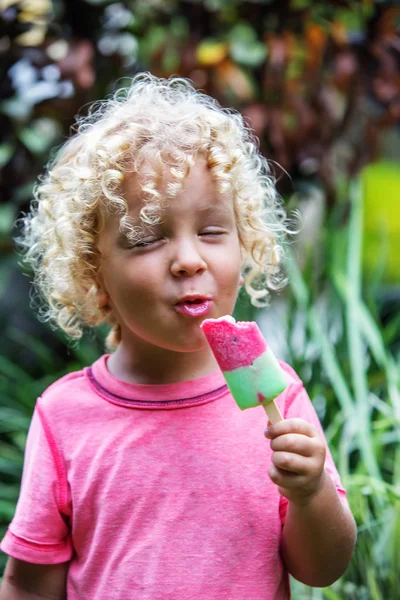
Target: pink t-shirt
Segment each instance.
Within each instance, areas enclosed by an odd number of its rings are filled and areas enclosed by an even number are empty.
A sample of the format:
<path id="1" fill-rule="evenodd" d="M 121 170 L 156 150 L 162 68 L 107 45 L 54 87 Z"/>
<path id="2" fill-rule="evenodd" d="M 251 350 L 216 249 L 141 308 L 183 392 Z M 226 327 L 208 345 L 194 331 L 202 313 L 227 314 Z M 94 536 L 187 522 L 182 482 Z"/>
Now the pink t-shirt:
<path id="1" fill-rule="evenodd" d="M 198 380 L 164 385 L 137 385 L 117 380 L 107 369 L 107 354 L 88 367 L 63 377 L 48 388 L 37 402 L 28 437 L 20 497 L 14 518 L 1 545 L 2 550 L 13 557 L 33 563 L 50 564 L 70 561 L 67 584 L 67 600 L 126 600 L 133 597 L 142 600 L 186 600 L 190 598 L 244 600 L 283 600 L 290 597 L 288 576 L 281 559 L 279 548 L 287 501 L 281 497 L 267 473 L 271 460 L 270 442 L 263 435 L 267 417 L 262 407 L 240 411 L 228 390 L 220 371 Z M 319 421 L 301 382 L 290 368 L 282 363 L 290 378 L 291 384 L 277 400 L 285 417 L 300 416 L 320 428 Z M 346 503 L 338 474 L 328 450 L 326 468 Z"/>

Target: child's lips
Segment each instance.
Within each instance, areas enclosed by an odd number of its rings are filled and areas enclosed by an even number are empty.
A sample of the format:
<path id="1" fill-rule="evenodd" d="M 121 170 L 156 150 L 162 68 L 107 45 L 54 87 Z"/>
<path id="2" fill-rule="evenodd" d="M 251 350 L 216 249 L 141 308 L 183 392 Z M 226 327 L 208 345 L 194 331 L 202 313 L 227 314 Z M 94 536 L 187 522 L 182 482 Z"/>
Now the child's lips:
<path id="1" fill-rule="evenodd" d="M 210 311 L 213 303 L 211 299 L 203 298 L 199 299 L 191 300 L 187 299 L 179 302 L 175 305 L 175 309 L 180 313 L 192 317 L 196 318 L 206 316 Z"/>

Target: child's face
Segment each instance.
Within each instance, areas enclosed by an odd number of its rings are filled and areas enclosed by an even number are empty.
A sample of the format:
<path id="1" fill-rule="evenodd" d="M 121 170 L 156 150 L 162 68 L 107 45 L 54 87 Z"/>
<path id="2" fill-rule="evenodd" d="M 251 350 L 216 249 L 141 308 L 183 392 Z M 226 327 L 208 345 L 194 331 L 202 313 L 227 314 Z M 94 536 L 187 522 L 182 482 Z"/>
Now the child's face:
<path id="1" fill-rule="evenodd" d="M 219 196 L 205 161 L 198 161 L 186 179 L 182 192 L 168 203 L 162 214 L 161 223 L 151 232 L 143 228 L 143 236 L 135 247 L 119 233 L 119 215 L 110 216 L 99 240 L 99 248 L 101 252 L 100 269 L 100 287 L 109 297 L 108 303 L 121 326 L 122 341 L 134 346 L 148 345 L 180 352 L 200 350 L 207 345 L 199 324 L 206 318 L 217 318 L 233 311 L 240 283 L 241 253 L 234 213 L 233 201 L 231 195 Z M 143 203 L 138 199 L 136 177 L 128 175 L 124 185 L 124 194 L 128 204 L 130 217 L 137 219 Z M 187 295 L 203 299 L 200 309 L 201 315 L 196 315 L 192 305 L 181 302 Z M 162 194 L 167 180 L 159 190 Z"/>

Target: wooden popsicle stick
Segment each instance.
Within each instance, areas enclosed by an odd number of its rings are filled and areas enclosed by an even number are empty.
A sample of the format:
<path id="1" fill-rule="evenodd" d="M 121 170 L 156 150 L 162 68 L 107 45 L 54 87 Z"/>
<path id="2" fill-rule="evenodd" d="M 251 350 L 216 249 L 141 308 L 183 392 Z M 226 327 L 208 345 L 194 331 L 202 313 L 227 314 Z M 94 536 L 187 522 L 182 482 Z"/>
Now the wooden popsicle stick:
<path id="1" fill-rule="evenodd" d="M 273 425 L 277 423 L 282 420 L 283 420 L 283 417 L 279 409 L 274 400 L 273 400 L 266 404 L 263 404 L 264 409 L 270 421 Z"/>

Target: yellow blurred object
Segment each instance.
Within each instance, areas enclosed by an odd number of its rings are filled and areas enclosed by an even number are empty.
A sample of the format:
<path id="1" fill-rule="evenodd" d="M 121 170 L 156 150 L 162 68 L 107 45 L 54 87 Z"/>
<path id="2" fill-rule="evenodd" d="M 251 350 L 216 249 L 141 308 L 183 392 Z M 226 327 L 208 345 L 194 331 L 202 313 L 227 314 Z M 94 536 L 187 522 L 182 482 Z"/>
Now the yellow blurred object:
<path id="1" fill-rule="evenodd" d="M 333 39 L 338 45 L 342 46 L 348 43 L 348 33 L 344 24 L 338 21 L 334 21 L 331 25 L 331 31 Z"/>
<path id="2" fill-rule="evenodd" d="M 23 46 L 38 46 L 43 43 L 47 31 L 47 27 L 42 25 L 35 25 L 32 29 L 18 36 L 16 39 L 19 44 Z"/>
<path id="3" fill-rule="evenodd" d="M 385 283 L 395 283 L 400 284 L 400 168 L 398 164 L 386 161 L 381 161 L 369 165 L 364 168 L 360 176 L 363 189 L 364 221 L 364 237 L 363 260 L 365 272 L 370 274 L 384 259 L 383 276 Z"/>
<path id="4" fill-rule="evenodd" d="M 17 4 L 18 0 L 0 0 L 0 10 L 3 11 L 4 11 L 11 6 Z"/>
<path id="5" fill-rule="evenodd" d="M 46 35 L 48 21 L 52 11 L 52 4 L 51 0 L 0 0 L 0 11 L 4 11 L 11 6 L 17 6 L 20 10 L 17 19 L 22 23 L 29 23 L 33 25 L 29 30 L 19 35 L 16 40 L 20 45 L 27 46 L 37 46 L 43 43 Z"/>
<path id="6" fill-rule="evenodd" d="M 36 15 L 44 15 L 50 13 L 52 10 L 52 2 L 49 0 L 21 0 L 21 6 L 23 11 L 30 12 Z"/>
<path id="7" fill-rule="evenodd" d="M 214 66 L 222 62 L 226 57 L 228 53 L 228 48 L 227 44 L 219 42 L 210 39 L 202 41 L 197 47 L 196 52 L 196 57 L 199 64 L 203 66 Z"/>
<path id="8" fill-rule="evenodd" d="M 36 17 L 46 15 L 52 12 L 52 4 L 51 0 L 0 0 L 0 10 L 3 11 L 12 6 L 18 5 L 21 11 L 19 18 L 22 21 L 29 21 L 36 18 Z"/>

